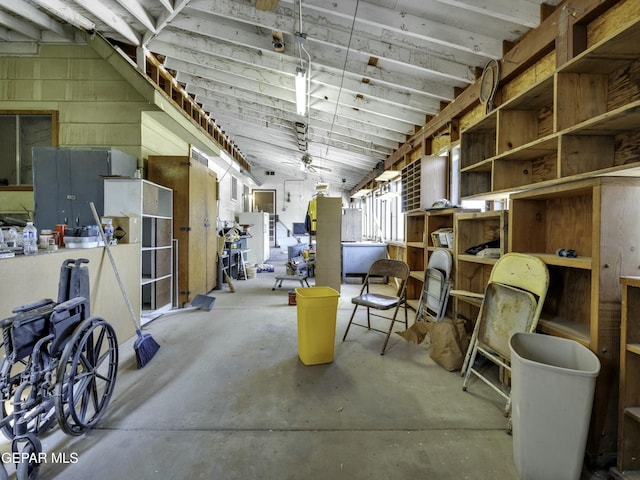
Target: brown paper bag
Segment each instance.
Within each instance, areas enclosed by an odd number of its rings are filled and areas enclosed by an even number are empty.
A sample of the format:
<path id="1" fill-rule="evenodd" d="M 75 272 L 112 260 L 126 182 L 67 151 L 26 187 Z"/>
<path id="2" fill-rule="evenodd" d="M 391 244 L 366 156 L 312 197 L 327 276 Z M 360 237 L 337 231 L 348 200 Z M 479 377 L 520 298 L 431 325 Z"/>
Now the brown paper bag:
<path id="1" fill-rule="evenodd" d="M 407 341 L 411 343 L 419 344 L 423 342 L 430 330 L 430 322 L 416 322 L 406 330 L 401 332 L 394 332 L 403 338 Z"/>
<path id="2" fill-rule="evenodd" d="M 448 319 L 438 323 L 431 323 L 430 332 L 430 356 L 433 360 L 444 368 L 449 371 L 459 370 L 462 367 L 468 344 L 464 320 L 458 320 L 454 322 Z"/>

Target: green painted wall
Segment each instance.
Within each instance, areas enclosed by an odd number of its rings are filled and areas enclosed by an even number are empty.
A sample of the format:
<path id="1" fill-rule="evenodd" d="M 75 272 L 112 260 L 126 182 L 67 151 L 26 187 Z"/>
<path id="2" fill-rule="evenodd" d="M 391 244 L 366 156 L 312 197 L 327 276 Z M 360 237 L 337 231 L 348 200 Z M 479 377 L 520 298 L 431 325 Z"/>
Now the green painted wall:
<path id="1" fill-rule="evenodd" d="M 144 113 L 148 111 L 162 113 L 133 87 L 132 82 L 115 69 L 111 64 L 99 56 L 94 49 L 86 45 L 42 45 L 38 56 L 0 56 L 0 110 L 55 110 L 59 112 L 59 125 L 58 138 L 60 146 L 111 146 L 137 157 L 140 167 L 148 154 L 187 155 L 189 144 L 160 123 Z"/>

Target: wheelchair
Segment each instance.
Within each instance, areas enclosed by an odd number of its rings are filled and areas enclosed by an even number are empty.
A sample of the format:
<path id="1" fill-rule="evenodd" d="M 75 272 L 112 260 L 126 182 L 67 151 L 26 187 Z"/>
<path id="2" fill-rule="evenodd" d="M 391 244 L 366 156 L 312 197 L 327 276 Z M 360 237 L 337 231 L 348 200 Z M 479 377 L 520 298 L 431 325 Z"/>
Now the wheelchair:
<path id="1" fill-rule="evenodd" d="M 0 430 L 11 442 L 11 461 L 16 465 L 16 479 L 24 480 L 37 478 L 41 464 L 47 460 L 38 437 L 56 424 L 67 434 L 77 436 L 96 426 L 104 415 L 115 387 L 118 365 L 118 343 L 113 327 L 104 319 L 90 315 L 89 269 L 84 266 L 89 260 L 81 258 L 76 260 L 65 260 L 61 268 L 57 303 L 50 299 L 44 299 L 14 308 L 10 317 L 0 321 L 5 356 L 0 365 Z M 4 462 L 0 462 L 0 480 L 9 479 Z"/>

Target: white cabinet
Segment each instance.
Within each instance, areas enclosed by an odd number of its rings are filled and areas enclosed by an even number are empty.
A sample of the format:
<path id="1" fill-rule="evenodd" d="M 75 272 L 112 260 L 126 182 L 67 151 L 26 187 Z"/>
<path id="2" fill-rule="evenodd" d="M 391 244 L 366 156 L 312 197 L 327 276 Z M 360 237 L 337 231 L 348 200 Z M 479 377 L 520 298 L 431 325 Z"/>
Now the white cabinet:
<path id="1" fill-rule="evenodd" d="M 173 224 L 172 214 L 173 210 L 173 190 L 146 180 L 131 178 L 106 178 L 104 188 L 105 208 L 104 217 L 130 217 L 129 226 L 130 230 L 125 238 L 140 239 L 141 277 L 141 306 L 143 315 L 155 311 L 169 309 L 173 304 L 173 242 L 172 238 Z"/>
<path id="2" fill-rule="evenodd" d="M 265 212 L 243 212 L 238 214 L 238 225 L 249 225 L 249 232 L 251 236 L 246 239 L 246 243 L 248 251 L 245 259 L 248 263 L 261 264 L 265 262 L 269 257 L 270 253 L 269 248 L 269 214 Z"/>
<path id="3" fill-rule="evenodd" d="M 326 286 L 340 292 L 342 276 L 341 275 L 341 251 L 342 199 L 338 197 L 317 197 L 316 245 L 315 270 L 315 286 Z"/>

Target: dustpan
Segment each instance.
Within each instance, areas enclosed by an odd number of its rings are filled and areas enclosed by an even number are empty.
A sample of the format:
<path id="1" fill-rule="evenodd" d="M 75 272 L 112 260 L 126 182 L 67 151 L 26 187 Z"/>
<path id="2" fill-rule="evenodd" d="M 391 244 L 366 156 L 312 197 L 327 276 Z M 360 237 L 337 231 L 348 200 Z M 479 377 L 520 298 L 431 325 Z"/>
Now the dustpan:
<path id="1" fill-rule="evenodd" d="M 210 311 L 215 303 L 216 297 L 205 295 L 198 294 L 194 298 L 191 303 L 191 309 L 198 309 L 206 311 Z"/>

